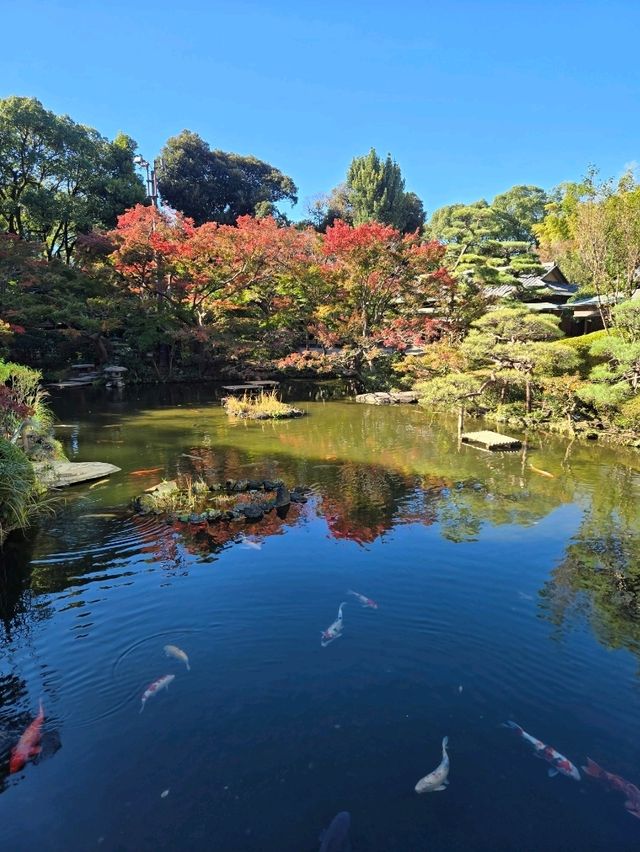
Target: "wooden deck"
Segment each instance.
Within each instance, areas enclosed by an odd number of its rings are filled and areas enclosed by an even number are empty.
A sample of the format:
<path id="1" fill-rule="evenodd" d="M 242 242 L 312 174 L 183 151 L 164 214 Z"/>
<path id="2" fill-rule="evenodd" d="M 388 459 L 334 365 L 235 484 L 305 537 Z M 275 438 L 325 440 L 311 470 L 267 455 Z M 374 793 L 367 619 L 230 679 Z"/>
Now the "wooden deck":
<path id="1" fill-rule="evenodd" d="M 492 431 L 485 430 L 483 431 L 465 433 L 461 435 L 461 441 L 479 448 L 492 451 L 499 450 L 516 450 L 521 448 L 521 441 Z"/>
<path id="2" fill-rule="evenodd" d="M 254 393 L 264 390 L 266 388 L 274 388 L 279 386 L 279 382 L 270 380 L 268 381 L 254 381 L 243 384 L 231 385 L 223 386 L 223 390 L 235 393 L 239 392 Z"/>

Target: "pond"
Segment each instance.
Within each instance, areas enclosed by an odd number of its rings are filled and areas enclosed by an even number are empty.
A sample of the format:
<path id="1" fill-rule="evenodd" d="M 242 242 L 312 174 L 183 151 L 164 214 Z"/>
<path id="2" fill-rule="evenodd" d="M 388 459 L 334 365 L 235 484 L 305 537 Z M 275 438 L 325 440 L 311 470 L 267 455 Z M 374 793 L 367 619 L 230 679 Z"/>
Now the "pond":
<path id="1" fill-rule="evenodd" d="M 492 454 L 456 444 L 455 423 L 414 407 L 373 407 L 338 401 L 299 401 L 309 416 L 282 422 L 230 422 L 218 404 L 214 387 L 177 387 L 66 391 L 52 401 L 69 459 L 112 462 L 123 469 L 105 482 L 76 487 L 26 542 L 8 544 L 0 587 L 0 825 L 6 850 L 220 850 L 224 852 L 311 852 L 320 848 L 320 833 L 340 810 L 350 812 L 353 852 L 412 852 L 416 850 L 632 850 L 640 845 L 640 819 L 624 808 L 640 781 L 640 455 L 546 436 L 529 439 L 525 452 Z M 131 498 L 163 479 L 276 478 L 311 487 L 308 501 L 255 523 L 171 524 L 130 511 Z M 36 714 L 41 697 L 45 712 L 41 753 L 10 775 L 9 752 Z M 418 795 L 414 785 L 440 764 L 445 735 L 450 763 L 447 790 Z M 502 725 L 510 720 L 569 759 L 582 775 L 579 781 L 563 773 L 560 760 Z M 342 631 L 333 642 L 320 642 L 344 600 Z M 587 756 L 625 781 L 587 777 Z M 140 707 L 145 687 L 167 674 L 174 680 Z M 165 644 L 183 649 L 190 661 L 164 655 Z M 364 607 L 352 590 L 378 603 Z"/>

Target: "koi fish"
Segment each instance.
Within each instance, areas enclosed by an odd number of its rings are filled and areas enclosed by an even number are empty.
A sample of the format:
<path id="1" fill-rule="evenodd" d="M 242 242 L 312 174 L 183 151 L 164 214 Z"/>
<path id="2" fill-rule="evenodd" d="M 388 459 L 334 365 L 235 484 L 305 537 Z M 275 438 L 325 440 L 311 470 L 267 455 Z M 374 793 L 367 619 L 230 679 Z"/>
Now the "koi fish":
<path id="1" fill-rule="evenodd" d="M 187 670 L 190 671 L 189 659 L 187 655 L 183 650 L 178 647 L 174 645 L 169 644 L 164 646 L 164 651 L 167 657 L 172 657 L 182 662 L 186 665 Z"/>
<path id="2" fill-rule="evenodd" d="M 321 836 L 321 841 L 320 852 L 347 852 L 351 847 L 349 841 L 349 835 L 351 820 L 351 815 L 347 812 L 340 812 L 334 818 L 328 827 Z"/>
<path id="3" fill-rule="evenodd" d="M 551 765 L 548 771 L 549 777 L 554 777 L 559 773 L 578 781 L 582 779 L 576 766 L 567 758 L 558 752 L 551 746 L 545 744 L 541 741 L 527 733 L 518 725 L 512 721 L 507 721 L 503 726 L 514 730 L 521 737 L 531 744 L 535 751 L 535 755 L 547 761 Z"/>
<path id="4" fill-rule="evenodd" d="M 129 476 L 142 476 L 154 473 L 159 472 L 164 469 L 161 467 L 150 469 L 143 469 L 134 471 L 129 473 Z"/>
<path id="5" fill-rule="evenodd" d="M 640 789 L 630 782 L 618 775 L 608 772 L 602 768 L 594 761 L 587 757 L 587 766 L 583 766 L 582 768 L 586 775 L 600 781 L 610 789 L 623 792 L 627 799 L 624 804 L 627 811 L 633 816 L 640 819 Z"/>
<path id="6" fill-rule="evenodd" d="M 343 607 L 347 602 L 342 602 L 339 607 L 337 619 L 325 630 L 321 633 L 321 646 L 325 647 L 333 641 L 342 635 L 343 625 Z"/>
<path id="7" fill-rule="evenodd" d="M 187 458 L 194 460 L 201 461 L 203 461 L 203 458 L 199 456 L 186 453 L 182 453 L 181 456 Z"/>
<path id="8" fill-rule="evenodd" d="M 44 721 L 44 712 L 42 700 L 40 700 L 38 714 L 24 731 L 15 747 L 12 750 L 10 758 L 10 774 L 20 771 L 26 764 L 28 760 L 40 754 L 41 750 L 42 728 Z"/>
<path id="9" fill-rule="evenodd" d="M 90 485 L 89 488 L 90 490 L 108 482 L 109 482 L 109 480 L 105 478 L 98 481 Z"/>
<path id="10" fill-rule="evenodd" d="M 147 700 L 157 694 L 162 689 L 168 689 L 171 682 L 175 679 L 175 675 L 171 674 L 167 674 L 159 678 L 150 684 L 144 692 L 141 699 L 141 707 L 139 712 L 142 713 L 144 709 Z"/>
<path id="11" fill-rule="evenodd" d="M 363 607 L 367 607 L 377 609 L 379 605 L 371 599 L 352 590 L 348 590 L 348 594 L 356 597 L 359 602 Z"/>
<path id="12" fill-rule="evenodd" d="M 447 753 L 448 739 L 446 735 L 442 741 L 442 760 L 436 769 L 418 781 L 415 787 L 415 791 L 420 794 L 429 792 L 442 791 L 446 790 L 446 786 L 448 783 L 448 777 L 450 766 L 449 758 Z"/>
<path id="13" fill-rule="evenodd" d="M 545 470 L 536 467 L 531 464 L 529 466 L 531 470 L 545 477 L 550 478 L 555 478 L 555 475 Z"/>

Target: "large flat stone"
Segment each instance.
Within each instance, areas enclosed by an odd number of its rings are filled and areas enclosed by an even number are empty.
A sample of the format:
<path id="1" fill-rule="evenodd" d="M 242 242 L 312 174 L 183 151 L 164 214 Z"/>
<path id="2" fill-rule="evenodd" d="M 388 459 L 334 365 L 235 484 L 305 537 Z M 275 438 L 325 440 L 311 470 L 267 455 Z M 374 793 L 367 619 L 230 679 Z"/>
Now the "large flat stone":
<path id="1" fill-rule="evenodd" d="M 360 394 L 355 397 L 356 402 L 361 403 L 379 405 L 414 404 L 418 402 L 418 394 L 413 391 L 392 391 L 390 392 L 373 392 Z"/>
<path id="2" fill-rule="evenodd" d="M 109 463 L 93 462 L 82 462 L 78 463 L 57 461 L 43 462 L 34 463 L 33 467 L 39 479 L 49 487 L 56 488 L 99 479 L 120 471 L 121 469 Z"/>

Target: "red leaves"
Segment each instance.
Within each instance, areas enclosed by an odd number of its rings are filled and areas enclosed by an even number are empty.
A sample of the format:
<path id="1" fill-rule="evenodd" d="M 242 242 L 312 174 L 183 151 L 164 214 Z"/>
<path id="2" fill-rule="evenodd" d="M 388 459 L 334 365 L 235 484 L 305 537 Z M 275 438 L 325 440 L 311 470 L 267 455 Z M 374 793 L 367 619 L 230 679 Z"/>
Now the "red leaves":
<path id="1" fill-rule="evenodd" d="M 328 256 L 343 257 L 360 249 L 380 248 L 402 240 L 402 234 L 392 227 L 375 222 L 366 223 L 353 227 L 342 220 L 337 219 L 332 226 L 327 228 L 323 244 L 323 253 Z"/>
<path id="2" fill-rule="evenodd" d="M 355 333 L 362 337 L 388 341 L 389 345 L 404 346 L 417 339 L 422 341 L 431 334 L 431 330 L 422 318 L 415 318 L 415 312 L 423 306 L 441 273 L 439 267 L 444 254 L 444 246 L 437 242 L 421 243 L 418 233 L 403 235 L 392 227 L 373 222 L 353 227 L 338 219 L 326 232 L 323 247 L 325 258 L 325 273 L 334 283 L 348 309 L 344 319 L 344 332 L 348 337 Z"/>
<path id="3" fill-rule="evenodd" d="M 20 419 L 25 419 L 33 414 L 33 409 L 24 403 L 20 401 L 15 393 L 10 387 L 3 383 L 0 383 L 0 421 L 5 421 L 7 413 Z"/>

